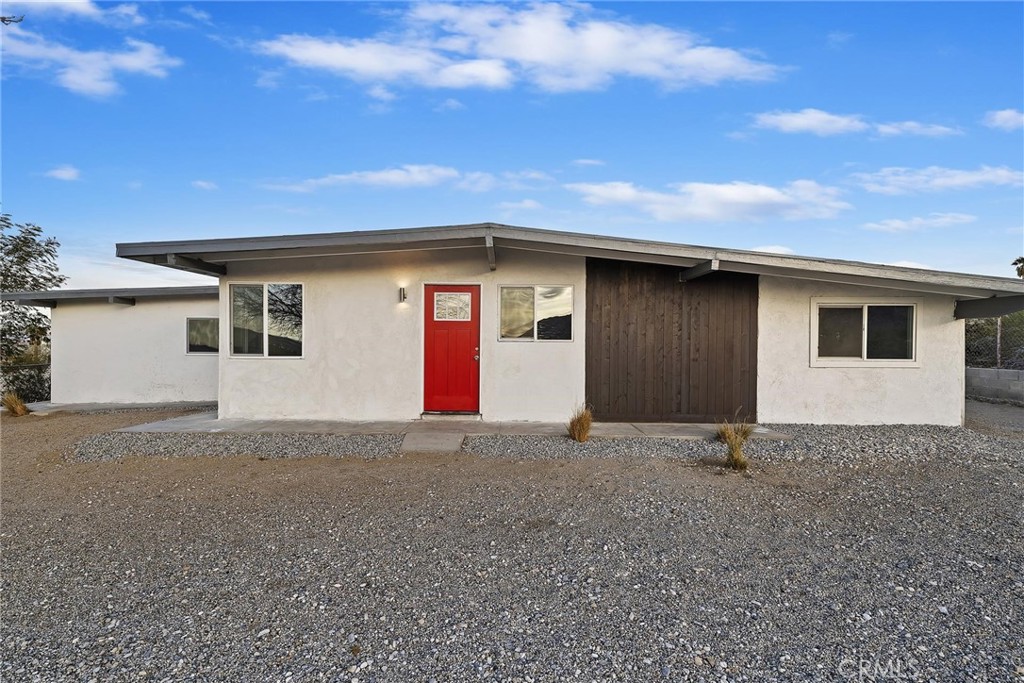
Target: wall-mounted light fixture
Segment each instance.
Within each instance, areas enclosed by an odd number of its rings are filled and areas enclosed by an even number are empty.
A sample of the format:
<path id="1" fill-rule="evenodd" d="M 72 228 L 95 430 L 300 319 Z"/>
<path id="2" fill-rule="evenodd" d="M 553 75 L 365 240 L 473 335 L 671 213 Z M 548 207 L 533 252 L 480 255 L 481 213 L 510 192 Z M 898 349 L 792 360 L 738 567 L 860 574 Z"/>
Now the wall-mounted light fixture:
<path id="1" fill-rule="evenodd" d="M 398 293 L 398 299 L 399 303 L 405 302 L 407 298 L 406 287 L 400 287 Z"/>

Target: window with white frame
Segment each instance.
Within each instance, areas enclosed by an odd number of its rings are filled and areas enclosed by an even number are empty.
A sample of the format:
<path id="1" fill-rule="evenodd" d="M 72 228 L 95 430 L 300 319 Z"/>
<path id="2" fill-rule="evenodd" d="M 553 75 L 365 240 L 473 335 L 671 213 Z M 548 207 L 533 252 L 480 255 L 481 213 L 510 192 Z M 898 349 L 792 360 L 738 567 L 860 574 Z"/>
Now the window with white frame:
<path id="1" fill-rule="evenodd" d="M 231 326 L 231 354 L 238 356 L 291 357 L 302 357 L 303 289 L 302 284 L 282 283 L 260 284 L 230 284 Z"/>
<path id="2" fill-rule="evenodd" d="M 533 286 L 517 285 L 515 286 L 500 286 L 499 291 L 500 323 L 499 340 L 540 341 L 572 341 L 573 287 L 561 285 L 543 285 Z"/>
<path id="3" fill-rule="evenodd" d="M 916 327 L 918 302 L 904 299 L 894 300 L 851 300 L 813 299 L 812 303 L 811 358 L 812 365 L 817 367 L 888 366 L 916 366 Z"/>
<path id="4" fill-rule="evenodd" d="M 215 318 L 187 318 L 187 354 L 216 354 L 219 350 L 219 320 Z"/>
<path id="5" fill-rule="evenodd" d="M 434 297 L 434 321 L 470 321 L 472 317 L 472 297 L 471 293 L 455 292 L 435 292 Z"/>

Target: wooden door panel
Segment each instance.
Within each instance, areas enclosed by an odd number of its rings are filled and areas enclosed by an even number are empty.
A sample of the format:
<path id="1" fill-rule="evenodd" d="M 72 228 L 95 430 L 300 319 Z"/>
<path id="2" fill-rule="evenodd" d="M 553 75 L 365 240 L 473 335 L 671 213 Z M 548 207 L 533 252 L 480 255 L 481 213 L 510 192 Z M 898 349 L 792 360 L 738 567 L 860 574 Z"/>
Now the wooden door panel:
<path id="1" fill-rule="evenodd" d="M 596 418 L 606 420 L 708 422 L 741 417 L 756 419 L 756 346 L 757 276 L 719 272 L 687 283 L 678 282 L 679 267 L 588 259 L 587 283 L 586 392 Z"/>

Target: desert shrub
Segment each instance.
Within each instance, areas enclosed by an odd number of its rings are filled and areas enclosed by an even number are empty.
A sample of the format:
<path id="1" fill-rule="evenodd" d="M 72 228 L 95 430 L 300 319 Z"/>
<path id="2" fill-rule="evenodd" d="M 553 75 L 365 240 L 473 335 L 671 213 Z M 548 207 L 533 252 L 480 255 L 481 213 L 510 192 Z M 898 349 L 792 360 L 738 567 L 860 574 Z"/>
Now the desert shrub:
<path id="1" fill-rule="evenodd" d="M 18 417 L 27 415 L 31 412 L 27 407 L 22 399 L 14 392 L 5 392 L 0 400 L 0 404 L 13 416 Z"/>
<path id="2" fill-rule="evenodd" d="M 50 399 L 50 366 L 45 364 L 34 364 L 30 365 L 14 365 L 4 366 L 0 372 L 0 382 L 3 392 L 14 392 L 26 402 L 46 401 Z"/>
<path id="3" fill-rule="evenodd" d="M 582 405 L 573 412 L 566 426 L 569 437 L 575 441 L 582 443 L 588 441 L 593 418 L 591 408 L 586 405 Z"/>
<path id="4" fill-rule="evenodd" d="M 742 471 L 748 469 L 749 463 L 743 451 L 743 447 L 754 431 L 754 425 L 742 421 L 738 422 L 731 422 L 725 421 L 718 426 L 717 433 L 719 440 L 726 444 L 728 449 L 727 458 L 727 465 L 735 470 Z"/>

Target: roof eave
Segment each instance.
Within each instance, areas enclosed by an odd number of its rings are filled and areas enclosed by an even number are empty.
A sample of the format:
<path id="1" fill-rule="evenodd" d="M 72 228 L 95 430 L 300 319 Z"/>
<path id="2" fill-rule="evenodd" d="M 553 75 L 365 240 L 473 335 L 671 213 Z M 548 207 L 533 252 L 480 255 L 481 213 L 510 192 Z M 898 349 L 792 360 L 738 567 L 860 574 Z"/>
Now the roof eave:
<path id="1" fill-rule="evenodd" d="M 122 304 L 138 299 L 177 298 L 214 298 L 219 296 L 219 286 L 186 286 L 182 287 L 82 289 L 6 292 L 0 293 L 0 300 L 16 302 L 21 305 L 54 308 L 60 301 L 93 302 L 103 301 Z"/>
<path id="2" fill-rule="evenodd" d="M 117 244 L 117 256 L 209 275 L 223 274 L 230 262 L 287 258 L 341 256 L 398 251 L 468 248 L 480 248 L 483 255 L 488 248 L 506 248 L 662 264 L 686 268 L 711 260 L 720 261 L 720 270 L 801 279 L 889 288 L 970 298 L 1024 295 L 1024 283 L 1012 279 L 838 260 L 773 254 L 518 227 L 494 223 L 480 223 L 467 225 L 305 235 Z"/>

